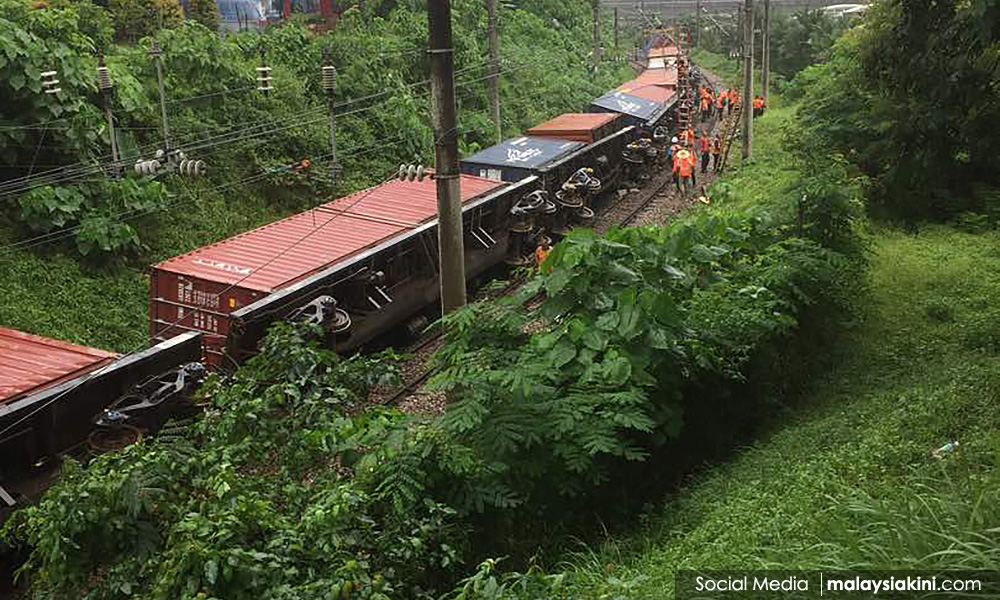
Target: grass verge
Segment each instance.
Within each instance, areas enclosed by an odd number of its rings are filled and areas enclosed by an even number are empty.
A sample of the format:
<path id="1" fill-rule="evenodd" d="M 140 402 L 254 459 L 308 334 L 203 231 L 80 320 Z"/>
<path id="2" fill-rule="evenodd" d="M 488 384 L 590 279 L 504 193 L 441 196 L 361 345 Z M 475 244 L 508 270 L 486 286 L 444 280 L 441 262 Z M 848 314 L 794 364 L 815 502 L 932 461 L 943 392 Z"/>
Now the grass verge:
<path id="1" fill-rule="evenodd" d="M 995 410 L 1000 394 L 1000 311 L 990 308 L 988 299 L 1000 291 L 1000 234 L 964 234 L 944 226 L 932 226 L 914 235 L 887 229 L 877 231 L 871 274 L 871 294 L 865 319 L 830 349 L 833 365 L 785 414 L 775 415 L 772 428 L 730 462 L 705 469 L 660 506 L 649 508 L 638 531 L 573 556 L 566 598 L 662 598 L 672 590 L 675 569 L 845 568 L 968 568 L 995 569 L 1000 563 L 1000 482 L 995 471 L 1000 411 Z M 960 448 L 939 460 L 929 451 L 955 439 Z"/>
<path id="2" fill-rule="evenodd" d="M 869 294 L 860 300 L 859 320 L 845 329 L 827 349 L 826 366 L 805 388 L 775 399 L 762 429 L 727 462 L 706 466 L 661 503 L 647 507 L 631 531 L 608 536 L 604 541 L 568 555 L 562 569 L 559 598 L 670 598 L 677 569 L 996 569 L 1000 563 L 1000 479 L 995 468 L 1000 458 L 1000 311 L 989 302 L 1000 290 L 1000 232 L 969 233 L 934 224 L 913 233 L 880 226 L 869 232 L 872 243 Z M 714 188 L 725 210 L 741 210 L 779 195 L 795 177 L 796 167 L 780 142 L 795 110 L 777 98 L 770 111 L 755 121 L 755 159 L 737 164 Z M 937 459 L 930 452 L 948 442 L 959 441 L 958 449 Z"/>

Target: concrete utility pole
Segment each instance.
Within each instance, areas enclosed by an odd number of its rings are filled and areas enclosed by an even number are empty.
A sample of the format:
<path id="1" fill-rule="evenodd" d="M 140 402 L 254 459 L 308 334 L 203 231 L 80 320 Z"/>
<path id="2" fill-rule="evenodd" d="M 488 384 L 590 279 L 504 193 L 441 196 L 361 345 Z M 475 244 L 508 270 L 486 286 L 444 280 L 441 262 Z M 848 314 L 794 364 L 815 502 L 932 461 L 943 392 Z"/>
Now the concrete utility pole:
<path id="1" fill-rule="evenodd" d="M 324 52 L 324 64 L 321 69 L 321 85 L 327 96 L 329 116 L 329 129 L 331 149 L 330 170 L 331 181 L 336 184 L 339 174 L 339 164 L 337 158 L 336 125 L 336 105 L 335 100 L 336 78 L 336 70 L 334 66 L 329 64 L 330 60 L 329 54 Z"/>
<path id="2" fill-rule="evenodd" d="M 503 142 L 500 108 L 500 91 L 499 78 L 500 66 L 498 33 L 496 23 L 496 0 L 486 0 L 488 19 L 488 34 L 490 61 L 490 91 L 497 144 Z"/>
<path id="3" fill-rule="evenodd" d="M 769 12 L 770 0 L 764 0 L 763 31 L 762 54 L 761 96 L 766 100 L 768 96 L 769 84 L 769 74 L 770 54 L 769 41 L 770 43 L 769 24 Z"/>
<path id="4" fill-rule="evenodd" d="M 743 35 L 745 31 L 744 21 L 743 18 L 744 14 L 744 10 L 742 7 L 736 11 L 737 29 L 737 33 L 735 34 L 739 37 L 740 45 L 740 52 L 742 55 L 742 45 Z M 736 61 L 739 62 L 742 57 L 740 56 L 736 56 Z M 736 50 L 734 47 L 734 55 Z"/>
<path id="5" fill-rule="evenodd" d="M 112 173 L 114 178 L 118 179 L 120 175 L 120 160 L 116 134 L 112 109 L 112 89 L 113 85 L 108 68 L 105 65 L 103 56 L 99 56 L 98 67 L 98 86 L 103 102 L 107 120 L 112 154 Z"/>
<path id="6" fill-rule="evenodd" d="M 454 84 L 454 56 L 452 44 L 451 9 L 450 0 L 428 0 L 428 10 L 433 128 L 435 140 L 435 176 L 437 192 L 438 218 L 439 258 L 441 280 L 441 298 L 443 315 L 466 305 L 464 244 L 458 158 L 456 114 Z"/>
<path id="7" fill-rule="evenodd" d="M 162 66 L 162 53 L 156 38 L 153 38 L 150 54 L 156 64 L 157 74 L 163 133 L 165 150 L 170 151 L 172 147 L 170 138 L 165 99 L 165 90 Z"/>
<path id="8" fill-rule="evenodd" d="M 618 9 L 616 6 L 613 10 L 614 30 L 614 45 L 615 55 L 618 56 L 619 46 L 619 30 Z"/>
<path id="9" fill-rule="evenodd" d="M 600 27 L 599 22 L 600 0 L 592 0 L 592 5 L 593 37 L 593 61 L 594 67 L 596 70 L 599 66 L 601 58 L 600 43 Z"/>
<path id="10" fill-rule="evenodd" d="M 753 65 L 754 45 L 754 25 L 753 0 L 745 0 L 743 25 L 744 23 L 744 42 L 743 46 L 744 62 L 744 88 L 742 96 L 742 136 L 743 140 L 742 155 L 744 159 L 749 159 L 751 155 L 751 142 L 753 113 L 752 109 L 754 69 Z"/>
<path id="11" fill-rule="evenodd" d="M 697 0 L 696 5 L 695 27 L 694 46 L 700 48 L 701 46 L 701 20 L 702 6 L 701 0 Z"/>

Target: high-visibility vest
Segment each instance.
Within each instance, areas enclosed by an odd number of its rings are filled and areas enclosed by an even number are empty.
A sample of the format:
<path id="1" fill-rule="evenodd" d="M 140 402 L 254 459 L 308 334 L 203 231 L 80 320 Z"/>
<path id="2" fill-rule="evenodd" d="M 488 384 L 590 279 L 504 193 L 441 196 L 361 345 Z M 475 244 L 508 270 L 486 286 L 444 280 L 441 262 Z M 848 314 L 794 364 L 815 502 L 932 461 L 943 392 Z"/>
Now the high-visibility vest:
<path id="1" fill-rule="evenodd" d="M 763 99 L 758 97 L 753 100 L 753 106 L 756 110 L 757 109 L 763 108 L 764 104 L 764 100 Z"/>
<path id="2" fill-rule="evenodd" d="M 675 172 L 682 177 L 691 177 L 694 166 L 694 158 L 690 152 L 686 149 L 679 152 L 675 158 L 674 171 Z"/>
<path id="3" fill-rule="evenodd" d="M 544 261 L 547 257 L 550 251 L 541 246 L 536 248 L 535 254 L 536 264 L 540 266 Z"/>
<path id="4" fill-rule="evenodd" d="M 698 147 L 700 152 L 704 153 L 705 152 L 709 152 L 711 145 L 711 141 L 708 137 L 704 137 L 699 138 L 698 143 Z"/>
<path id="5" fill-rule="evenodd" d="M 725 95 L 720 93 L 717 97 L 715 103 L 716 103 L 716 107 L 720 109 L 724 107 L 725 101 Z"/>
<path id="6" fill-rule="evenodd" d="M 711 100 L 707 97 L 703 97 L 701 100 L 701 110 L 703 111 L 708 109 L 710 105 Z"/>

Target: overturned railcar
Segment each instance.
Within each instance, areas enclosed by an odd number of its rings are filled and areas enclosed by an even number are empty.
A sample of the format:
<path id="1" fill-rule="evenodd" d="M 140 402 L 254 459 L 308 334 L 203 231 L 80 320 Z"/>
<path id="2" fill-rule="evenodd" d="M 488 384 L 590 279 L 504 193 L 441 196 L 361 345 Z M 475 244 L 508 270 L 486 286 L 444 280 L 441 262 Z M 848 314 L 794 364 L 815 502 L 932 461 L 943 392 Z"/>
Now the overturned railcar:
<path id="1" fill-rule="evenodd" d="M 112 353 L 0 327 L 0 521 L 7 510 L 37 496 L 49 483 L 61 456 L 78 452 L 87 452 L 86 445 L 102 412 L 140 384 L 185 364 L 201 360 L 201 347 L 199 334 L 190 333 L 172 338 L 140 352 L 120 357 Z M 154 401 L 143 408 L 154 408 Z"/>
<path id="2" fill-rule="evenodd" d="M 233 366 L 254 350 L 266 327 L 275 318 L 284 318 L 298 310 L 297 315 L 326 322 L 332 348 L 349 352 L 401 323 L 438 298 L 436 183 L 432 175 L 421 180 L 394 180 L 157 264 L 152 270 L 150 293 L 150 335 L 157 341 L 183 330 L 203 333 L 206 361 L 213 366 Z M 473 277 L 504 259 L 511 207 L 534 186 L 534 178 L 515 185 L 462 174 L 460 179 L 468 274 Z"/>

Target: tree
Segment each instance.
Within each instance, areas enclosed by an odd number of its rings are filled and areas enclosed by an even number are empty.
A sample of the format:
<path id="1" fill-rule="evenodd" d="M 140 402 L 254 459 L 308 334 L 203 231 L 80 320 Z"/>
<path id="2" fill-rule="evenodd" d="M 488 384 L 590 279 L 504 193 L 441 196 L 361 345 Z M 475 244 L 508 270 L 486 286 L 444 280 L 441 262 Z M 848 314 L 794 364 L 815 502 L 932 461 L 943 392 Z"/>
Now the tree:
<path id="1" fill-rule="evenodd" d="M 116 36 L 119 40 L 126 40 L 133 41 L 163 28 L 171 29 L 180 25 L 183 20 L 183 12 L 177 0 L 111 0 L 110 5 L 115 24 Z"/>
<path id="2" fill-rule="evenodd" d="M 188 11 L 188 17 L 214 31 L 218 29 L 219 20 L 218 15 L 218 9 L 215 0 L 189 0 L 187 9 Z"/>
<path id="3" fill-rule="evenodd" d="M 890 0 L 870 7 L 863 28 L 853 29 L 846 42 L 838 45 L 832 61 L 809 75 L 823 85 L 810 85 L 802 111 L 802 123 L 826 144 L 852 158 L 873 182 L 871 201 L 907 218 L 947 217 L 963 210 L 986 208 L 974 193 L 976 187 L 1000 185 L 1000 159 L 996 151 L 1000 136 L 995 124 L 1000 118 L 1000 107 L 995 101 L 1000 84 L 1000 18 L 988 0 L 973 0 L 969 3 Z M 833 97 L 865 101 L 830 103 Z M 860 124 L 855 134 L 844 125 L 849 122 Z"/>

